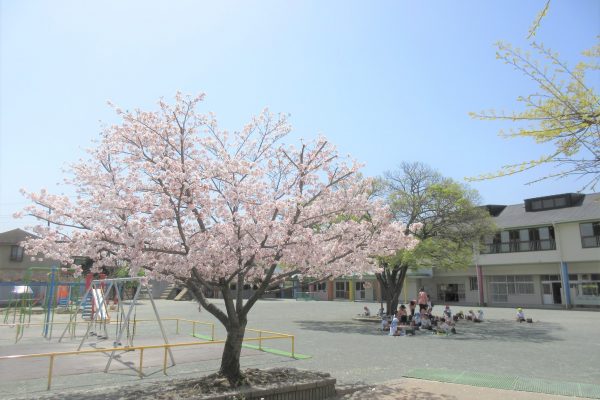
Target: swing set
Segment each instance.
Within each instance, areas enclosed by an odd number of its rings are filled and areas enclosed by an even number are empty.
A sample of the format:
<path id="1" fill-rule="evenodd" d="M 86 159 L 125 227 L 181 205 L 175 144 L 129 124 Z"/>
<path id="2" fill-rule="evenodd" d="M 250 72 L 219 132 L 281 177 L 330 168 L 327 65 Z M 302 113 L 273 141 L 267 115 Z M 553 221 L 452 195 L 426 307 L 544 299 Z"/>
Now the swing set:
<path id="1" fill-rule="evenodd" d="M 148 297 L 152 305 L 155 318 L 160 328 L 164 344 L 169 345 L 168 340 L 157 309 L 145 279 L 140 277 L 106 279 L 102 275 L 100 279 L 94 280 L 91 274 L 86 277 L 86 289 L 78 308 L 82 310 L 83 318 L 88 320 L 86 331 L 80 342 L 77 351 L 81 349 L 88 338 L 94 336 L 101 340 L 107 340 L 109 336 L 107 327 L 111 322 L 110 311 L 116 310 L 115 333 L 113 340 L 113 348 L 122 346 L 122 339 L 126 340 L 126 347 L 134 347 L 133 343 L 136 333 L 136 321 L 138 298 L 142 292 L 149 293 Z M 67 333 L 71 332 L 73 338 L 77 319 L 77 313 L 73 313 L 58 342 L 61 342 Z M 121 295 L 132 283 L 135 288 L 135 292 L 126 309 Z M 116 350 L 112 350 L 104 372 L 107 372 L 115 355 Z M 110 294 L 114 292 L 113 305 L 109 307 L 108 300 Z M 168 351 L 172 364 L 176 364 L 169 346 Z M 133 314 L 133 328 L 131 325 Z"/>

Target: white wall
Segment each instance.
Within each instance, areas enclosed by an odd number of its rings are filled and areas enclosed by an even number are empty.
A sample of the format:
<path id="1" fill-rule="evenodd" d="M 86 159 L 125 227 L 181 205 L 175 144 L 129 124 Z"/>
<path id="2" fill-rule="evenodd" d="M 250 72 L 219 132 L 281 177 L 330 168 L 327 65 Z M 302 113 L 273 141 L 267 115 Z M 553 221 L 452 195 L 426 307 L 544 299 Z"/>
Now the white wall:
<path id="1" fill-rule="evenodd" d="M 489 265 L 525 264 L 532 264 L 556 262 L 560 262 L 560 256 L 557 250 L 545 250 L 541 251 L 520 252 L 491 254 L 481 254 L 479 257 L 479 264 L 484 266 Z"/>
<path id="2" fill-rule="evenodd" d="M 600 248 L 583 248 L 582 245 L 579 223 L 563 223 L 554 225 L 556 226 L 555 234 L 556 234 L 562 255 L 563 260 L 567 262 L 580 261 L 596 261 L 600 266 Z"/>

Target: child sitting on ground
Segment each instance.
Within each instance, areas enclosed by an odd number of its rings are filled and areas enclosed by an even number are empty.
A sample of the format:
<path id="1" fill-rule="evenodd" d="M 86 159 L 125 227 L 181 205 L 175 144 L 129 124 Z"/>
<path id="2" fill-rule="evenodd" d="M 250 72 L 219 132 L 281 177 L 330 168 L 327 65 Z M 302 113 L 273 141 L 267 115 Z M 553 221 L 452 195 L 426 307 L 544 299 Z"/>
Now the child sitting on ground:
<path id="1" fill-rule="evenodd" d="M 483 312 L 482 310 L 478 310 L 478 314 L 475 314 L 472 309 L 471 311 L 470 309 L 469 314 L 467 317 L 467 320 L 470 320 L 474 322 L 478 323 L 483 321 Z"/>
<path id="2" fill-rule="evenodd" d="M 364 309 L 364 314 L 362 314 L 366 317 L 369 317 L 371 315 L 370 310 L 367 306 L 364 306 L 363 311 Z"/>
<path id="3" fill-rule="evenodd" d="M 522 309 L 523 308 L 517 308 L 517 312 L 516 319 L 517 322 L 526 322 L 525 314 L 524 313 Z"/>
<path id="4" fill-rule="evenodd" d="M 389 324 L 390 326 L 388 319 L 386 315 L 382 315 L 381 318 L 381 330 L 385 332 L 386 331 L 389 329 Z"/>
<path id="5" fill-rule="evenodd" d="M 415 311 L 416 305 L 416 300 L 411 300 L 409 304 L 409 307 L 411 319 L 414 318 Z"/>
<path id="6" fill-rule="evenodd" d="M 478 309 L 477 320 L 476 322 L 483 322 L 484 314 L 482 310 L 480 309 L 479 311 Z"/>
<path id="7" fill-rule="evenodd" d="M 394 316 L 390 325 L 389 332 L 389 336 L 398 336 L 398 325 L 399 321 L 397 317 L 395 316 Z"/>
<path id="8" fill-rule="evenodd" d="M 447 334 L 447 335 L 451 333 L 453 334 L 457 333 L 453 323 L 450 319 L 445 319 L 440 322 L 436 328 L 436 333 L 441 334 Z"/>
<path id="9" fill-rule="evenodd" d="M 448 324 L 446 320 L 444 320 L 439 323 L 438 324 L 435 330 L 436 333 L 439 334 L 449 334 L 451 328 L 449 324 Z"/>
<path id="10" fill-rule="evenodd" d="M 449 305 L 446 305 L 444 310 L 443 313 L 446 318 L 452 318 L 452 313 L 450 308 Z"/>
<path id="11" fill-rule="evenodd" d="M 420 326 L 421 324 L 421 316 L 420 312 L 415 312 L 414 318 L 413 319 L 415 326 Z"/>
<path id="12" fill-rule="evenodd" d="M 399 309 L 398 310 L 397 315 L 399 319 L 400 322 L 406 324 L 408 321 L 407 313 L 405 305 L 401 305 Z"/>
<path id="13" fill-rule="evenodd" d="M 432 324 L 429 315 L 425 314 L 424 314 L 421 319 L 421 324 L 420 329 L 423 329 L 432 330 Z"/>

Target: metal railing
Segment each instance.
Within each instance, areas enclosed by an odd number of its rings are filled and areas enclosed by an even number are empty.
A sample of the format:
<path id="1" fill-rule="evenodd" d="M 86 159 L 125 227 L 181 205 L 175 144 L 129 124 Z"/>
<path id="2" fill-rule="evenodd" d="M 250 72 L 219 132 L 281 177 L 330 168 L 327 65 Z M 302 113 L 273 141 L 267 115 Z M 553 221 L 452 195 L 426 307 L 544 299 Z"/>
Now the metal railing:
<path id="1" fill-rule="evenodd" d="M 156 345 L 132 346 L 126 346 L 98 349 L 61 352 L 40 353 L 17 355 L 1 356 L 0 361 L 7 360 L 13 360 L 45 357 L 49 357 L 47 386 L 47 390 L 51 390 L 54 362 L 57 357 L 98 353 L 105 353 L 119 351 L 130 351 L 139 350 L 139 361 L 138 374 L 141 379 L 144 377 L 143 372 L 143 367 L 144 351 L 151 349 L 163 349 L 163 374 L 167 376 L 167 357 L 169 349 L 181 347 L 218 344 L 224 344 L 226 340 L 214 340 L 214 324 L 206 322 L 176 318 L 165 318 L 164 320 L 176 321 L 177 325 L 177 333 L 179 333 L 180 321 L 191 323 L 194 333 L 196 325 L 212 325 L 211 332 L 212 340 L 204 341 L 200 342 L 168 343 Z M 255 341 L 259 343 L 259 350 L 262 350 L 264 340 L 291 339 L 291 357 L 295 359 L 295 336 L 293 335 L 274 332 L 270 331 L 246 328 L 246 331 L 258 333 L 258 337 L 244 338 L 242 342 L 251 341 Z M 135 322 L 156 321 L 154 320 L 139 320 Z M 173 362 L 172 366 L 176 364 Z"/>
<path id="2" fill-rule="evenodd" d="M 78 321 L 74 320 L 75 321 L 61 322 L 56 322 L 52 321 L 47 323 L 30 323 L 26 322 L 22 323 L 12 323 L 0 324 L 0 327 L 15 327 L 16 338 L 15 336 L 15 344 L 22 337 L 22 333 L 24 328 L 35 326 L 42 327 L 53 325 L 68 325 L 68 330 L 72 332 L 71 337 L 75 337 L 74 333 L 78 324 L 83 324 L 87 325 L 94 322 L 87 320 L 82 320 Z M 190 323 L 192 326 L 192 335 L 196 335 L 196 327 L 199 325 L 211 327 L 211 340 L 214 340 L 215 336 L 215 324 L 213 323 L 199 321 L 179 318 L 161 318 L 162 321 L 176 321 L 176 334 L 179 334 L 181 322 Z M 157 319 L 136 319 L 132 321 L 133 329 L 135 331 L 138 323 L 153 322 L 157 322 Z M 121 323 L 120 321 L 112 320 L 95 321 L 95 323 L 108 325 Z"/>
<path id="3" fill-rule="evenodd" d="M 262 334 L 264 333 L 278 336 L 278 338 L 287 338 L 291 339 L 291 354 L 292 358 L 295 358 L 295 335 L 286 334 L 275 332 L 270 331 L 253 329 L 247 328 L 246 331 L 255 332 L 259 334 L 258 338 L 250 338 L 247 340 L 257 340 L 259 343 L 259 350 L 263 351 L 262 350 L 262 340 L 272 338 L 274 337 L 263 337 Z"/>
<path id="4" fill-rule="evenodd" d="M 317 300 L 314 295 L 318 292 L 296 292 L 295 295 L 295 299 L 298 300 Z"/>
<path id="5" fill-rule="evenodd" d="M 501 253 L 522 252 L 537 251 L 556 250 L 556 244 L 554 239 L 544 239 L 542 240 L 534 240 L 528 241 L 512 240 L 508 242 L 494 243 L 490 243 L 486 244 L 482 253 L 485 254 L 496 254 Z"/>

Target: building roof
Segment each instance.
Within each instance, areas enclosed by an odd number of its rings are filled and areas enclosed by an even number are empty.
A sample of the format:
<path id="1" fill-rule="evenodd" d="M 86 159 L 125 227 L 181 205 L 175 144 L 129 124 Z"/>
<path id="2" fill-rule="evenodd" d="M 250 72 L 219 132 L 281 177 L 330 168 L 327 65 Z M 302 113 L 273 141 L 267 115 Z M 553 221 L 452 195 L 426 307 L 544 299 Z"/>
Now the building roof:
<path id="1" fill-rule="evenodd" d="M 494 221 L 499 228 L 510 228 L 536 226 L 547 225 L 553 223 L 576 222 L 581 221 L 600 220 L 600 193 L 593 193 L 591 194 L 586 194 L 581 204 L 576 206 L 547 210 L 535 211 L 526 212 L 524 203 L 506 206 L 498 216 L 494 217 Z"/>
<path id="2" fill-rule="evenodd" d="M 12 230 L 0 233 L 0 245 L 16 245 L 28 238 L 33 237 L 37 237 L 32 234 L 21 229 L 14 229 Z"/>

